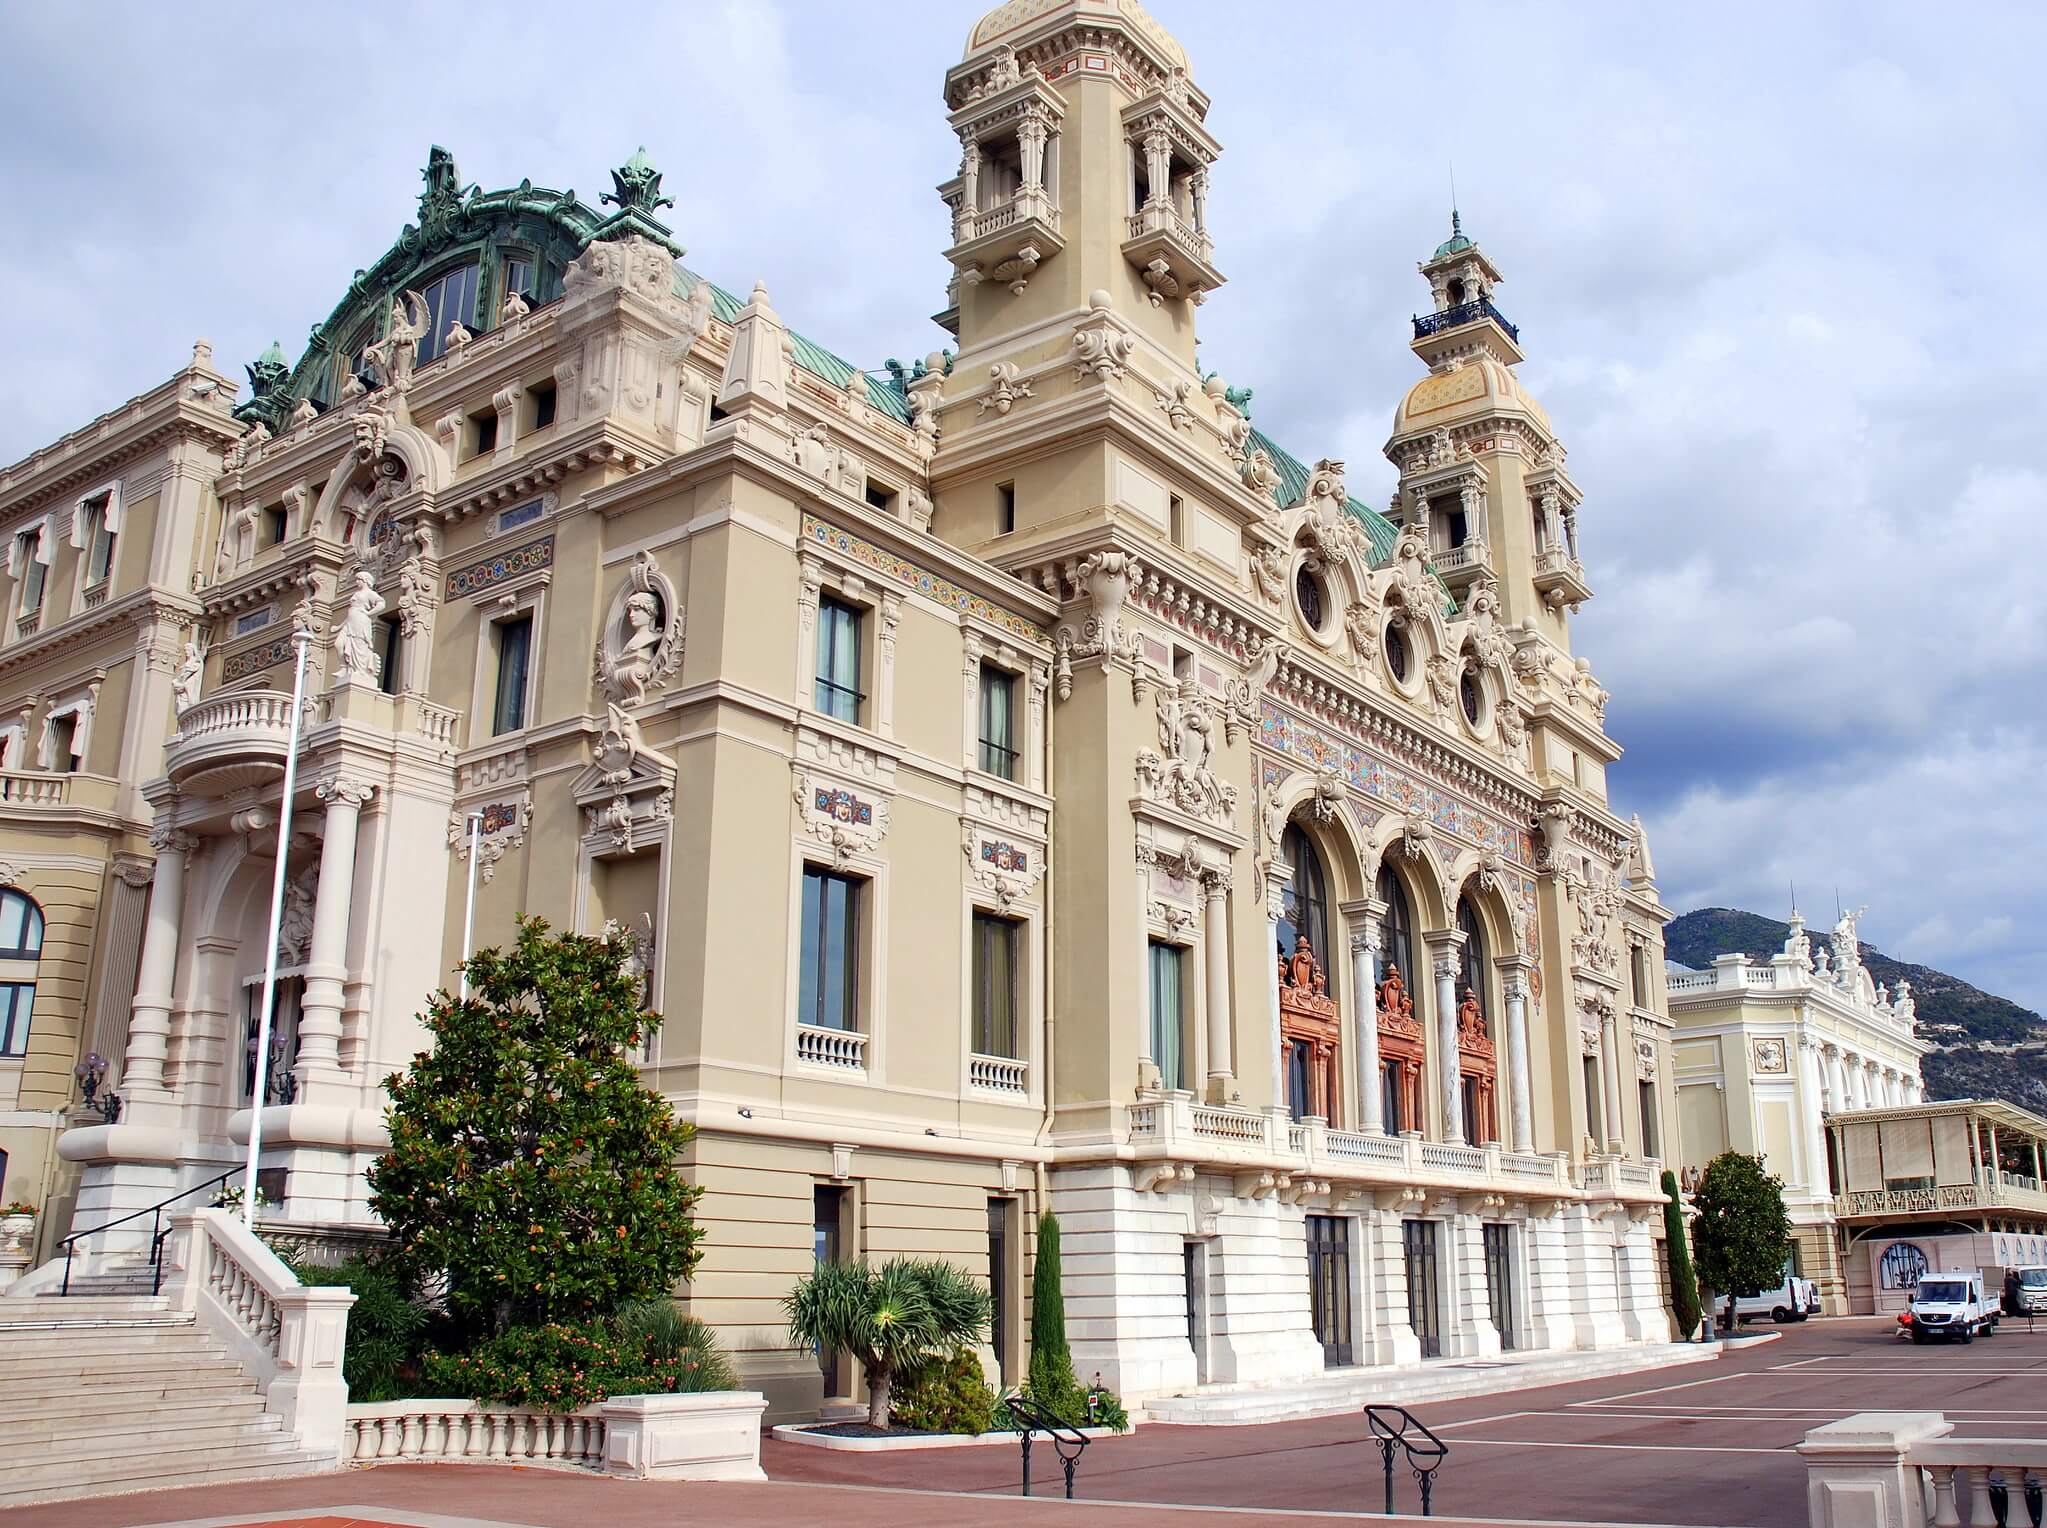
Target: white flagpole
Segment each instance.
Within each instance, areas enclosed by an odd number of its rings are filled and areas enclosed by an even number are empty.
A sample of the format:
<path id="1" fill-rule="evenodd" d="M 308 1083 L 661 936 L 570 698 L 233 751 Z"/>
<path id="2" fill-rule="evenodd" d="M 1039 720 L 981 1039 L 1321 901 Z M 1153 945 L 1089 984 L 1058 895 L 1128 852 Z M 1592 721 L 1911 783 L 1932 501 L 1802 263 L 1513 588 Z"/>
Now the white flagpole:
<path id="1" fill-rule="evenodd" d="M 462 964 L 459 988 L 459 999 L 466 1001 L 468 990 L 466 964 L 472 950 L 473 916 L 482 812 L 472 810 L 468 815 L 468 825 L 470 830 L 467 875 L 467 888 L 461 952 Z"/>
<path id="2" fill-rule="evenodd" d="M 295 634 L 296 664 L 279 822 L 268 937 L 252 1089 L 250 1126 L 242 1208 L 243 1224 L 252 1230 L 256 1203 L 262 1113 L 267 1092 L 269 1051 L 273 1024 L 279 936 L 287 878 L 287 863 L 301 726 L 305 674 L 310 633 L 301 626 Z"/>

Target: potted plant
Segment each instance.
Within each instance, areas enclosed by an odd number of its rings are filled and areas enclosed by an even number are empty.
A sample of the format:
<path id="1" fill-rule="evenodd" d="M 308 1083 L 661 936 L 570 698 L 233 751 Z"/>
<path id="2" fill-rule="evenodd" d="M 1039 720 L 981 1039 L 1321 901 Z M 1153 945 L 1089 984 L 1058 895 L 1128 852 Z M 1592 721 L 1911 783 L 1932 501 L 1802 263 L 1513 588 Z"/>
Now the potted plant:
<path id="1" fill-rule="evenodd" d="M 31 1259 L 31 1248 L 34 1238 L 37 1209 L 25 1202 L 17 1200 L 0 1208 L 0 1290 L 17 1275 L 26 1269 Z"/>

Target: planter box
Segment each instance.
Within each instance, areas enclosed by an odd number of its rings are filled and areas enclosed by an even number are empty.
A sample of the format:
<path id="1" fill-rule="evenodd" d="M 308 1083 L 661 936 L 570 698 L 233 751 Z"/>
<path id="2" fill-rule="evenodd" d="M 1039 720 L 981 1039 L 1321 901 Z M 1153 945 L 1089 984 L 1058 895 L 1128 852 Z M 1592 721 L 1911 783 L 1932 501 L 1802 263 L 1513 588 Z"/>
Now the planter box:
<path id="1" fill-rule="evenodd" d="M 826 1449 L 859 1452 L 961 1447 L 1001 1444 L 1020 1447 L 1020 1434 L 1013 1430 L 997 1430 L 974 1435 L 935 1433 L 876 1438 L 838 1436 L 814 1431 L 806 1424 L 782 1424 L 772 1429 L 773 1437 L 779 1441 Z M 1121 1436 L 1112 1428 L 1090 1427 L 1079 1430 L 1091 1440 Z"/>
<path id="2" fill-rule="evenodd" d="M 761 1420 L 768 1403 L 760 1392 L 729 1391 L 692 1394 L 663 1394 L 611 1397 L 599 1408 L 605 1425 L 605 1468 L 609 1474 L 626 1478 L 704 1480 L 765 1480 L 759 1461 Z"/>

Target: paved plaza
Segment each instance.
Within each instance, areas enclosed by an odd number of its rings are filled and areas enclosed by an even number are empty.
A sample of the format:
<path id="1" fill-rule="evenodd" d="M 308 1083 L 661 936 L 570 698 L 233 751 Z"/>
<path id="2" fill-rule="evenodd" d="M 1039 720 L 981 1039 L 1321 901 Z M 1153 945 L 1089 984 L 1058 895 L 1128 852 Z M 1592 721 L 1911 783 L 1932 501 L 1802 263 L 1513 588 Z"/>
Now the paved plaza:
<path id="1" fill-rule="evenodd" d="M 1018 1451 L 1006 1446 L 884 1454 L 835 1452 L 770 1441 L 762 1448 L 769 1484 L 687 1485 L 617 1481 L 532 1469 L 483 1466 L 386 1466 L 317 1477 L 25 1507 L 0 1514 L 8 1528 L 123 1528 L 132 1525 L 457 1528 L 787 1524 L 881 1525 L 970 1523 L 1137 1528 L 1272 1521 L 1303 1528 L 1356 1520 L 1381 1504 L 1379 1464 L 1360 1417 L 1241 1427 L 1149 1427 L 1092 1446 L 1079 1472 L 1078 1503 L 1018 1499 Z M 1893 1338 L 1888 1320 L 1855 1317 L 1784 1329 L 1778 1341 L 1748 1346 L 1715 1363 L 1416 1408 L 1452 1448 L 1436 1492 L 1437 1523 L 1598 1523 L 1720 1528 L 1804 1528 L 1804 1467 L 1792 1448 L 1811 1428 L 1861 1410 L 1938 1409 L 1971 1436 L 2036 1436 L 2047 1417 L 2047 1325 L 2032 1333 L 2016 1323 L 1969 1347 L 1914 1348 Z M 1039 1492 L 1056 1491 L 1057 1468 L 1040 1448 L 1036 1471 Z M 1412 1481 L 1401 1480 L 1397 1505 L 1416 1510 Z"/>

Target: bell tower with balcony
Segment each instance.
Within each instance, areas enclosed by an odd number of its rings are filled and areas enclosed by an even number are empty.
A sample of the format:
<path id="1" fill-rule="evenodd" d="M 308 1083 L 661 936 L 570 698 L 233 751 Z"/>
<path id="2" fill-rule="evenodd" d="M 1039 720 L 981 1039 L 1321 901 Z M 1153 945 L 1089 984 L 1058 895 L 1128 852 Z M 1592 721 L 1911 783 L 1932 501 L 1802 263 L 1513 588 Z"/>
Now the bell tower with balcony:
<path id="1" fill-rule="evenodd" d="M 1064 315 L 1089 313 L 1094 295 L 1107 292 L 1114 315 L 1168 351 L 1192 373 L 1195 364 L 1193 309 L 1221 284 L 1207 227 L 1208 177 L 1221 148 L 1203 125 L 1210 102 L 1192 81 L 1186 52 L 1135 0 L 1012 0 L 982 18 L 970 34 L 963 61 L 946 75 L 945 100 L 960 149 L 959 173 L 938 188 L 951 217 L 949 303 L 936 318 L 959 338 L 961 362 L 980 368 L 1012 347 L 1012 339 Z"/>
<path id="2" fill-rule="evenodd" d="M 1430 289 L 1431 310 L 1414 316 L 1411 348 L 1430 373 L 1409 389 L 1396 414 L 1386 454 L 1400 471 L 1400 486 L 1388 514 L 1396 521 L 1426 526 L 1432 564 L 1462 605 L 1481 582 L 1496 583 L 1502 615 L 1568 654 L 1568 615 L 1590 596 L 1578 550 L 1578 490 L 1565 468 L 1565 453 L 1546 412 L 1522 384 L 1514 369 L 1524 359 L 1519 330 L 1496 305 L 1496 292 L 1504 278 L 1452 211 L 1450 235 L 1417 268 Z"/>

